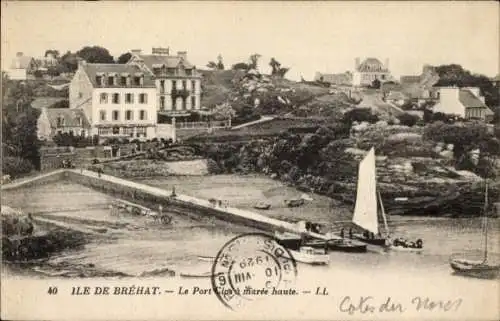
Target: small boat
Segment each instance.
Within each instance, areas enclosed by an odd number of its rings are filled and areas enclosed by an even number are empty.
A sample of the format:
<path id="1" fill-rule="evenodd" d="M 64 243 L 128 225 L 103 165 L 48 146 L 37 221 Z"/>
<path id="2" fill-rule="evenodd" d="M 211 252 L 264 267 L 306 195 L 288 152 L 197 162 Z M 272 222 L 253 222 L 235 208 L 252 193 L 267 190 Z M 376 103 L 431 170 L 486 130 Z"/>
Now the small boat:
<path id="1" fill-rule="evenodd" d="M 488 183 L 486 180 L 485 189 L 485 199 L 483 212 L 482 229 L 483 239 L 484 237 L 483 246 L 483 257 L 479 260 L 472 260 L 450 257 L 450 267 L 458 274 L 482 278 L 497 278 L 500 273 L 500 265 L 488 262 L 488 215 L 487 217 L 488 209 Z"/>
<path id="2" fill-rule="evenodd" d="M 284 247 L 290 250 L 299 250 L 301 245 L 302 245 L 302 237 L 299 235 L 292 233 L 287 232 L 281 233 L 276 231 L 274 236 L 275 236 L 279 244 Z"/>
<path id="3" fill-rule="evenodd" d="M 298 199 L 286 200 L 285 199 L 285 204 L 289 207 L 298 207 L 304 204 L 305 202 L 303 198 Z"/>
<path id="4" fill-rule="evenodd" d="M 367 246 L 364 244 L 356 244 L 349 240 L 345 239 L 332 239 L 328 240 L 314 240 L 308 241 L 303 245 L 308 246 L 315 248 L 325 248 L 332 251 L 336 251 L 354 253 L 363 253 L 367 251 Z"/>
<path id="5" fill-rule="evenodd" d="M 386 214 L 380 193 L 377 192 L 376 173 L 376 166 L 375 151 L 373 147 L 359 164 L 356 201 L 353 215 L 352 222 L 364 230 L 364 234 L 353 234 L 352 237 L 364 243 L 372 245 L 384 247 L 384 248 L 405 251 L 422 251 L 423 241 L 419 239 L 414 243 L 418 246 L 411 246 L 405 242 L 398 242 L 398 240 L 391 240 Z M 379 228 L 378 207 L 380 204 L 380 213 L 383 220 L 384 232 Z"/>
<path id="6" fill-rule="evenodd" d="M 295 260 L 295 261 L 314 265 L 324 265 L 329 264 L 330 259 L 329 256 L 323 248 L 323 250 L 314 248 L 309 246 L 302 246 L 298 251 L 294 250 L 289 250 Z"/>
<path id="7" fill-rule="evenodd" d="M 271 205 L 272 204 L 261 202 L 257 203 L 259 204 L 254 205 L 254 207 L 255 209 L 266 210 L 270 209 Z"/>
<path id="8" fill-rule="evenodd" d="M 183 272 L 179 273 L 179 275 L 184 278 L 209 278 L 212 276 L 212 272 L 190 272 L 184 273 L 186 272 Z M 216 275 L 223 274 L 221 273 L 220 273 Z"/>
<path id="9" fill-rule="evenodd" d="M 198 256 L 198 258 L 200 261 L 213 262 L 215 261 L 215 257 L 205 256 Z"/>

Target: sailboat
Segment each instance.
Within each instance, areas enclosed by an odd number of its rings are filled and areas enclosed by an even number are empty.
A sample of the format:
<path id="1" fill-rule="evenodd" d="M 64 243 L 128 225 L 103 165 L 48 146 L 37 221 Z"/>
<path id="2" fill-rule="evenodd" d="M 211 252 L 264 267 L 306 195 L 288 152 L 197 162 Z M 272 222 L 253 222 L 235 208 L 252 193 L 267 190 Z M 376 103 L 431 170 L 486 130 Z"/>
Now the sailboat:
<path id="1" fill-rule="evenodd" d="M 375 151 L 372 147 L 364 159 L 360 162 L 358 172 L 357 194 L 354 212 L 352 222 L 356 225 L 362 228 L 365 232 L 362 234 L 353 234 L 352 237 L 368 244 L 386 247 L 397 250 L 408 251 L 418 251 L 422 250 L 422 240 L 418 240 L 410 243 L 404 240 L 398 239 L 391 241 L 390 234 L 385 211 L 381 197 L 376 187 L 376 172 Z M 383 230 L 380 230 L 378 216 L 378 205 L 380 205 L 380 210 L 384 228 Z"/>
<path id="2" fill-rule="evenodd" d="M 496 264 L 491 264 L 488 260 L 488 214 L 487 216 L 488 208 L 488 184 L 486 181 L 485 192 L 485 202 L 483 212 L 482 228 L 483 240 L 483 256 L 481 260 L 456 259 L 452 257 L 450 260 L 450 264 L 452 268 L 456 273 L 480 277 L 495 277 L 499 275 L 500 269 L 500 265 Z"/>

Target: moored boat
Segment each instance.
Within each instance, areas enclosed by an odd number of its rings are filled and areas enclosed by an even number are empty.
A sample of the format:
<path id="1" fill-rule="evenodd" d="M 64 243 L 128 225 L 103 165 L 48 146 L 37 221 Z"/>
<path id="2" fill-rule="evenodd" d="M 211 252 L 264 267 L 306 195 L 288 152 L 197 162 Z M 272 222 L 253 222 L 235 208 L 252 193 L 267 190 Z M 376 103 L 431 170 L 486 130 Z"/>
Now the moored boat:
<path id="1" fill-rule="evenodd" d="M 356 239 L 364 243 L 372 245 L 379 246 L 392 250 L 418 252 L 423 250 L 423 241 L 420 239 L 415 242 L 401 242 L 400 239 L 391 240 L 386 214 L 380 193 L 377 192 L 376 173 L 376 161 L 374 148 L 371 148 L 369 152 L 359 164 L 356 200 L 352 221 L 354 225 L 358 226 L 364 230 L 363 234 L 352 234 L 352 238 Z M 378 212 L 379 205 L 384 227 L 383 232 L 379 227 L 379 221 Z"/>
<path id="2" fill-rule="evenodd" d="M 329 264 L 330 259 L 329 256 L 324 249 L 316 249 L 312 247 L 308 246 L 302 246 L 298 251 L 294 250 L 289 250 L 295 261 L 308 264 L 315 265 L 324 265 Z"/>
<path id="3" fill-rule="evenodd" d="M 455 273 L 474 277 L 485 278 L 497 278 L 500 274 L 500 265 L 489 262 L 488 251 L 488 183 L 486 180 L 485 189 L 485 200 L 484 204 L 482 225 L 483 243 L 482 258 L 478 260 L 472 260 L 461 258 L 454 258 L 453 255 L 450 259 L 450 266 L 455 272 Z"/>
<path id="4" fill-rule="evenodd" d="M 349 240 L 345 239 L 332 239 L 328 240 L 311 240 L 303 245 L 308 246 L 315 248 L 327 248 L 328 250 L 355 253 L 362 253 L 367 251 L 367 246 L 364 244 L 356 244 Z"/>
<path id="5" fill-rule="evenodd" d="M 305 202 L 303 198 L 299 198 L 301 199 L 284 200 L 285 204 L 289 207 L 298 207 L 304 204 Z"/>
<path id="6" fill-rule="evenodd" d="M 271 205 L 272 204 L 261 202 L 260 202 L 255 205 L 254 206 L 255 209 L 266 210 L 270 209 Z"/>

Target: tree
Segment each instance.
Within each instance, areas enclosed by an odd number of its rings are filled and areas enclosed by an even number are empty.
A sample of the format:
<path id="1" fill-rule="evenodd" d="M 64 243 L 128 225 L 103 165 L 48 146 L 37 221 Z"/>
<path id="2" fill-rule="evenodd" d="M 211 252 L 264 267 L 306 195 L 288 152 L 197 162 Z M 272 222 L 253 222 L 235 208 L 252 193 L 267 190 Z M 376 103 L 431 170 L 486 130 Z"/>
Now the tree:
<path id="1" fill-rule="evenodd" d="M 85 60 L 86 62 L 91 63 L 114 63 L 114 58 L 110 55 L 109 51 L 105 48 L 97 46 L 86 46 L 77 52 L 77 56 Z"/>
<path id="2" fill-rule="evenodd" d="M 225 68 L 223 63 L 223 59 L 221 55 L 219 54 L 217 58 L 217 69 L 220 70 L 224 70 Z"/>
<path id="3" fill-rule="evenodd" d="M 401 125 L 407 126 L 411 127 L 415 125 L 419 119 L 419 117 L 418 116 L 406 113 L 403 113 L 397 117 L 399 120 Z"/>
<path id="4" fill-rule="evenodd" d="M 66 72 L 73 72 L 77 70 L 78 66 L 78 57 L 76 53 L 72 53 L 68 50 L 61 58 L 60 62 Z"/>
<path id="5" fill-rule="evenodd" d="M 381 83 L 380 80 L 376 79 L 371 83 L 371 88 L 378 89 L 381 87 Z"/>
<path id="6" fill-rule="evenodd" d="M 260 54 L 256 53 L 254 54 L 253 54 L 249 57 L 249 61 L 248 68 L 251 69 L 257 69 L 258 67 L 258 61 L 261 56 Z"/>
<path id="7" fill-rule="evenodd" d="M 45 51 L 44 57 L 46 57 L 50 54 L 51 54 L 55 57 L 54 58 L 58 59 L 60 58 L 60 54 L 58 50 L 52 49 L 50 49 Z"/>
<path id="8" fill-rule="evenodd" d="M 214 117 L 216 120 L 221 119 L 226 120 L 224 119 L 229 119 L 233 118 L 236 114 L 234 110 L 231 105 L 227 102 L 221 103 L 223 104 L 218 105 L 213 109 L 213 113 Z"/>
<path id="9" fill-rule="evenodd" d="M 281 63 L 280 63 L 273 57 L 270 62 L 269 65 L 271 66 L 272 70 L 272 71 L 271 75 L 276 76 L 283 78 L 286 73 L 288 72 L 289 68 L 281 68 Z M 321 76 L 321 82 L 322 80 L 323 76 L 322 78 Z"/>
<path id="10" fill-rule="evenodd" d="M 119 64 L 125 64 L 130 60 L 132 56 L 130 52 L 126 52 L 128 53 L 125 53 L 119 56 L 117 62 Z"/>
<path id="11" fill-rule="evenodd" d="M 47 73 L 48 75 L 52 77 L 56 77 L 60 75 L 60 69 L 54 66 L 52 66 L 48 68 Z"/>
<path id="12" fill-rule="evenodd" d="M 210 69 L 215 70 L 219 69 L 218 68 L 217 64 L 213 61 L 209 61 L 207 65 L 206 66 Z"/>
<path id="13" fill-rule="evenodd" d="M 363 122 L 376 123 L 379 119 L 377 115 L 373 114 L 372 113 L 370 108 L 355 108 L 345 113 L 343 117 L 343 123 L 351 125 L 354 122 Z"/>
<path id="14" fill-rule="evenodd" d="M 249 64 L 242 62 L 238 63 L 237 63 L 232 66 L 232 69 L 235 70 L 245 70 L 245 71 L 249 69 L 250 69 Z"/>

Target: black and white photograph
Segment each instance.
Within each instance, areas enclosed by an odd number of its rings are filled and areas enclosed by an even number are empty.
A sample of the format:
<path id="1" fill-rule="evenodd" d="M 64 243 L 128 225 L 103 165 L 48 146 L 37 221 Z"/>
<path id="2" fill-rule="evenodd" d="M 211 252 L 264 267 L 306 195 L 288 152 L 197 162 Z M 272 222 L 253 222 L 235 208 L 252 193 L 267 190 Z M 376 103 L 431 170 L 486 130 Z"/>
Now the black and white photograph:
<path id="1" fill-rule="evenodd" d="M 13 320 L 500 320 L 500 6 L 496 1 L 111 1 L 1 1 L 1 147 L 1 319 Z"/>

